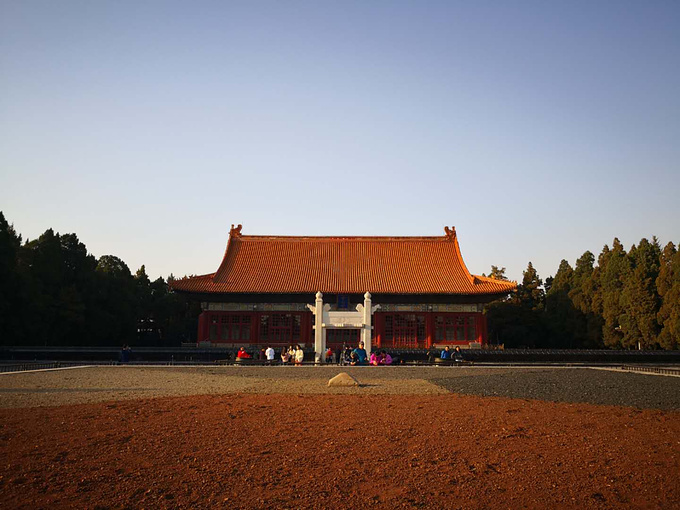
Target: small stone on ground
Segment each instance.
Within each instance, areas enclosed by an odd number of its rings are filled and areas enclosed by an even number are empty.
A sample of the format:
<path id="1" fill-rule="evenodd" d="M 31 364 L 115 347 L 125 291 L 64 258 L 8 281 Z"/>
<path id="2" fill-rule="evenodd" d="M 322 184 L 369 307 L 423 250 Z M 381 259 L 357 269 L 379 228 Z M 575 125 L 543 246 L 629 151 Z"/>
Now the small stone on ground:
<path id="1" fill-rule="evenodd" d="M 345 387 L 360 386 L 357 380 L 346 372 L 342 372 L 329 380 L 327 385 L 330 387 Z"/>

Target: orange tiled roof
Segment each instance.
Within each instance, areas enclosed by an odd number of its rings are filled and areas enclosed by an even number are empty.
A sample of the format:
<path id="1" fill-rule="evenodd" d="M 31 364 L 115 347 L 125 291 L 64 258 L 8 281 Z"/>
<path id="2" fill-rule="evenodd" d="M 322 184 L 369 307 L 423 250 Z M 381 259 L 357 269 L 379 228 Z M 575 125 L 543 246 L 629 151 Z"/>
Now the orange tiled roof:
<path id="1" fill-rule="evenodd" d="M 201 293 L 314 293 L 318 291 L 325 293 L 363 293 L 367 291 L 380 294 L 455 294 L 459 295 L 504 294 L 516 290 L 516 283 L 471 275 L 464 264 L 454 229 L 445 228 L 446 235 L 439 237 L 322 237 L 250 236 L 240 235 L 241 225 L 232 228 L 224 257 L 217 273 L 175 280 L 171 285 L 177 291 Z"/>

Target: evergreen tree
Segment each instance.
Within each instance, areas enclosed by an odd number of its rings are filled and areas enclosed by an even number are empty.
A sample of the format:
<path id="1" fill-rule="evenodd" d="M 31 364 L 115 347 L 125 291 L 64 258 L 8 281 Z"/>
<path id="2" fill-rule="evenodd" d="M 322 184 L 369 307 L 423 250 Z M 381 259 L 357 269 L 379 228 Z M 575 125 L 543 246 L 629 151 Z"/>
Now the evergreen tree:
<path id="1" fill-rule="evenodd" d="M 489 275 L 489 277 L 490 277 L 497 280 L 502 280 L 507 281 L 508 279 L 505 274 L 506 272 L 506 268 L 504 267 L 500 268 L 497 266 L 492 265 L 491 267 L 491 271 Z"/>
<path id="2" fill-rule="evenodd" d="M 600 257 L 599 290 L 598 300 L 601 301 L 601 314 L 604 319 L 603 332 L 603 341 L 606 346 L 612 348 L 623 348 L 623 336 L 621 322 L 624 317 L 625 311 L 621 297 L 625 281 L 631 269 L 630 262 L 624 249 L 619 240 L 615 237 L 611 251 L 606 246 Z"/>
<path id="3" fill-rule="evenodd" d="M 523 273 L 523 278 L 522 282 L 518 287 L 516 298 L 520 305 L 525 308 L 536 311 L 543 310 L 545 302 L 545 294 L 542 286 L 542 282 L 531 262 L 529 262 L 527 268 Z"/>
<path id="4" fill-rule="evenodd" d="M 24 307 L 24 288 L 18 269 L 18 254 L 21 244 L 21 237 L 5 219 L 4 215 L 0 210 L 0 341 L 0 345 L 13 345 L 19 340 L 17 333 L 21 328 L 21 318 Z"/>
<path id="5" fill-rule="evenodd" d="M 576 326 L 574 342 L 576 346 L 588 348 L 598 348 L 602 346 L 602 329 L 604 322 L 599 314 L 595 312 L 594 305 L 595 296 L 597 292 L 597 272 L 594 266 L 595 258 L 591 251 L 586 251 L 577 261 L 574 270 L 571 289 L 569 293 L 569 297 L 574 307 L 581 315 L 581 320 Z"/>
<path id="6" fill-rule="evenodd" d="M 574 348 L 575 329 L 577 322 L 576 312 L 569 297 L 569 293 L 571 289 L 573 274 L 573 270 L 568 261 L 562 260 L 555 276 L 546 292 L 546 304 L 545 317 L 548 336 L 546 344 L 554 348 Z"/>
<path id="7" fill-rule="evenodd" d="M 153 345 L 157 343 L 157 331 L 153 308 L 153 293 L 150 280 L 145 269 L 145 265 L 142 265 L 137 271 L 134 277 L 135 284 L 137 328 L 137 344 L 144 345 Z"/>
<path id="8" fill-rule="evenodd" d="M 665 349 L 680 349 L 680 253 L 671 241 L 664 248 L 660 256 L 660 265 L 659 274 L 656 281 L 658 292 L 662 302 L 657 315 L 658 323 L 662 326 L 658 339 L 660 346 Z"/>
<path id="9" fill-rule="evenodd" d="M 104 255 L 98 260 L 96 269 L 97 283 L 97 291 L 93 302 L 94 318 L 89 335 L 93 343 L 109 346 L 116 346 L 133 343 L 136 338 L 136 301 L 135 282 L 127 265 L 118 257 L 111 255 Z"/>
<path id="10" fill-rule="evenodd" d="M 576 308 L 585 314 L 592 312 L 592 304 L 595 288 L 593 276 L 594 267 L 594 256 L 590 251 L 586 251 L 577 261 L 573 272 L 572 283 L 572 287 L 569 292 L 569 296 Z"/>
<path id="11" fill-rule="evenodd" d="M 516 294 L 512 295 L 510 299 L 504 302 L 497 302 L 490 304 L 486 309 L 491 338 L 507 347 L 542 347 L 547 344 L 542 314 L 544 306 L 544 293 L 541 287 L 542 282 L 530 261 L 527 268 L 523 275 L 523 279 Z"/>
<path id="12" fill-rule="evenodd" d="M 96 265 L 96 259 L 87 253 L 85 245 L 79 241 L 75 234 L 60 235 L 49 229 L 36 240 L 28 242 L 20 249 L 20 270 L 24 276 L 32 306 L 25 312 L 31 314 L 31 320 L 26 320 L 24 330 L 28 338 L 41 339 L 45 345 L 53 346 L 66 345 L 78 345 L 87 342 L 88 323 L 91 319 L 87 304 L 90 303 L 94 288 L 94 272 Z"/>
<path id="13" fill-rule="evenodd" d="M 637 246 L 633 245 L 628 254 L 630 270 L 624 274 L 623 287 L 621 295 L 621 302 L 624 312 L 620 319 L 621 331 L 623 335 L 621 340 L 623 347 L 628 348 L 640 347 L 644 349 L 653 348 L 657 343 L 657 337 L 660 329 L 657 322 L 660 300 L 656 288 L 656 283 L 659 273 L 660 246 L 655 237 L 652 243 L 643 238 Z"/>

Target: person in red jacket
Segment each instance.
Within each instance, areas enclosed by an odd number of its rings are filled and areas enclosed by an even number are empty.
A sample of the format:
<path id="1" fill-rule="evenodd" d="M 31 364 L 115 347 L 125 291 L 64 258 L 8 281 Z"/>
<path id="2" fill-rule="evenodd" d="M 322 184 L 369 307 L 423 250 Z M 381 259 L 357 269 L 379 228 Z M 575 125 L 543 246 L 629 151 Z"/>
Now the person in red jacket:
<path id="1" fill-rule="evenodd" d="M 238 352 L 237 354 L 237 358 L 244 359 L 251 358 L 252 356 L 246 352 L 244 347 L 241 347 Z"/>

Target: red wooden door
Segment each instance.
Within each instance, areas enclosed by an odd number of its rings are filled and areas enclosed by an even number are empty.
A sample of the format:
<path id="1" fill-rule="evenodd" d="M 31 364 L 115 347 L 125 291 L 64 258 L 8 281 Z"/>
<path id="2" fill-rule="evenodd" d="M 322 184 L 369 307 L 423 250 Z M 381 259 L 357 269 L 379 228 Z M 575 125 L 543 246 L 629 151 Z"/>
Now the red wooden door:
<path id="1" fill-rule="evenodd" d="M 343 346 L 343 344 L 347 345 L 353 348 L 359 345 L 360 333 L 360 329 L 326 329 L 326 341 L 327 347 L 331 347 L 334 350 Z"/>

